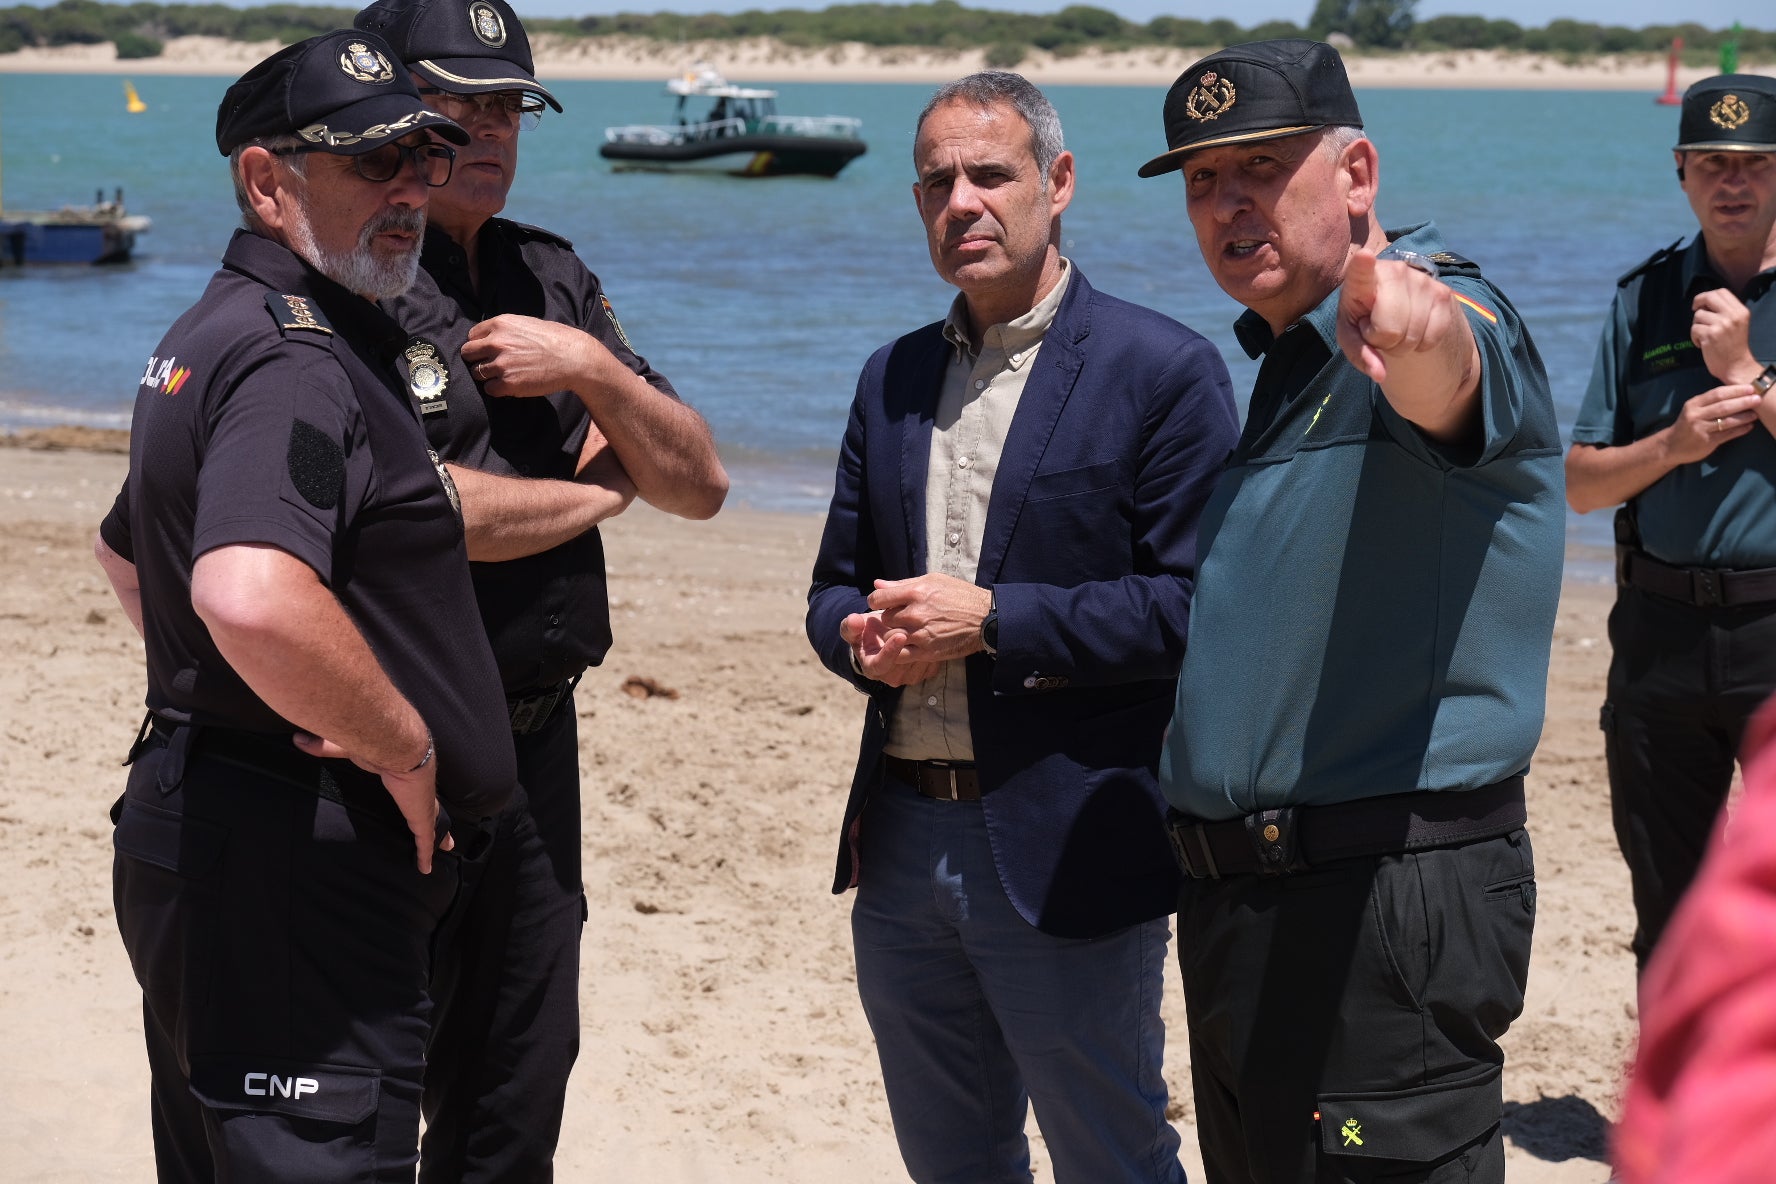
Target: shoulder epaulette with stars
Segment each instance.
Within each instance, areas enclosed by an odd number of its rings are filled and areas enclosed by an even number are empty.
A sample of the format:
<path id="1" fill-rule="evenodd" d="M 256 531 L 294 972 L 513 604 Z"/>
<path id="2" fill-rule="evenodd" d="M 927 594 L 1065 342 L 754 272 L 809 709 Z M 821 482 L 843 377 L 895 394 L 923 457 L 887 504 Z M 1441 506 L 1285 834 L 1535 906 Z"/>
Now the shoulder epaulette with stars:
<path id="1" fill-rule="evenodd" d="M 1446 250 L 1430 253 L 1427 257 L 1438 266 L 1440 275 L 1446 276 L 1453 275 L 1476 278 L 1482 274 L 1478 264 L 1456 253 Z"/>
<path id="2" fill-rule="evenodd" d="M 325 346 L 334 333 L 334 329 L 310 299 L 298 295 L 268 292 L 265 297 L 266 304 L 282 335 L 287 339 L 308 340 L 313 344 Z"/>

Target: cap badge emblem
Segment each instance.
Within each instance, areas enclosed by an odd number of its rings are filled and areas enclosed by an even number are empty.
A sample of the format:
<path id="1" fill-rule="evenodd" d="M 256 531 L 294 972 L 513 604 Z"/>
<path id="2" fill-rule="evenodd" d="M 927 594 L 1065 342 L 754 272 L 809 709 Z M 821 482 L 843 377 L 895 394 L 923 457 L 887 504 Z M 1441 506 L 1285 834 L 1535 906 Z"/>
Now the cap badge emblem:
<path id="1" fill-rule="evenodd" d="M 1710 120 L 1723 129 L 1734 130 L 1740 127 L 1750 119 L 1751 113 L 1748 105 L 1736 95 L 1729 93 L 1711 107 L 1709 113 Z"/>
<path id="2" fill-rule="evenodd" d="M 1197 88 L 1190 93 L 1185 104 L 1186 114 L 1194 120 L 1201 122 L 1212 121 L 1232 107 L 1236 99 L 1236 90 L 1230 81 L 1211 71 L 1202 75 Z"/>
<path id="3" fill-rule="evenodd" d="M 448 383 L 448 371 L 435 345 L 423 339 L 414 338 L 403 352 L 409 364 L 408 383 L 410 392 L 419 402 L 422 415 L 436 414 L 447 410 L 447 404 L 444 397 Z"/>
<path id="4" fill-rule="evenodd" d="M 500 48 L 506 43 L 507 36 L 503 21 L 497 10 L 483 0 L 470 5 L 469 10 L 472 28 L 478 39 L 491 48 Z"/>
<path id="5" fill-rule="evenodd" d="M 339 61 L 342 71 L 355 80 L 364 83 L 386 83 L 394 80 L 394 72 L 388 60 L 379 52 L 359 40 L 348 44 Z"/>

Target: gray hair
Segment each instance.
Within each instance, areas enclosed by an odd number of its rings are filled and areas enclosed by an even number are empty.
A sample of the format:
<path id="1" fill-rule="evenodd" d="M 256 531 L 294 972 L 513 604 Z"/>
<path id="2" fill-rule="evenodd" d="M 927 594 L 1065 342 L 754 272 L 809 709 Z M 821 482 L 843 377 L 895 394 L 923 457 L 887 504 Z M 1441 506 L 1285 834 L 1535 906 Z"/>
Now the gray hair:
<path id="1" fill-rule="evenodd" d="M 1363 128 L 1343 125 L 1326 126 L 1319 147 L 1329 156 L 1335 159 L 1348 147 L 1359 140 L 1367 138 Z"/>
<path id="2" fill-rule="evenodd" d="M 1064 150 L 1062 128 L 1056 109 L 1041 91 L 1021 75 L 1010 71 L 984 70 L 947 83 L 936 92 L 921 111 L 915 129 L 916 136 L 930 115 L 939 108 L 951 103 L 967 103 L 982 109 L 1000 105 L 1009 107 L 1023 118 L 1030 130 L 1032 153 L 1045 187 L 1051 166 Z"/>
<path id="3" fill-rule="evenodd" d="M 292 133 L 251 140 L 236 147 L 229 155 L 229 165 L 235 200 L 242 215 L 243 225 L 250 230 L 263 229 L 251 206 L 242 174 L 241 161 L 246 149 L 256 147 L 272 152 L 300 146 L 308 142 Z M 301 154 L 290 154 L 282 157 L 290 171 L 299 177 L 305 178 L 305 157 Z"/>

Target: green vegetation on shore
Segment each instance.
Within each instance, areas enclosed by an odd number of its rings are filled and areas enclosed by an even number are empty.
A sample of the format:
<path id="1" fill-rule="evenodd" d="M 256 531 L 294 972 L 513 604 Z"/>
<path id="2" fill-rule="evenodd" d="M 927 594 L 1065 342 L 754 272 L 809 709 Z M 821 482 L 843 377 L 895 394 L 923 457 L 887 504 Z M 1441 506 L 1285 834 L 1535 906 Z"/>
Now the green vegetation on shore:
<path id="1" fill-rule="evenodd" d="M 928 47 L 952 50 L 985 49 L 992 65 L 1015 66 L 1033 47 L 1063 55 L 1093 48 L 1109 51 L 1156 47 L 1204 48 L 1278 36 L 1345 34 L 1361 49 L 1443 50 L 1504 49 L 1577 57 L 1617 53 L 1664 53 L 1674 37 L 1682 37 L 1691 64 L 1710 63 L 1733 33 L 1690 24 L 1630 28 L 1559 19 L 1534 28 L 1476 16 L 1440 16 L 1417 22 L 1412 15 L 1416 0 L 1318 0 L 1304 26 L 1276 20 L 1245 28 L 1234 21 L 1160 17 L 1141 25 L 1098 7 L 1074 4 L 1054 14 L 1032 15 L 968 8 L 951 0 L 912 4 L 842 4 L 819 11 L 783 10 L 701 15 L 624 13 L 569 19 L 526 19 L 530 31 L 575 37 L 630 36 L 670 41 L 770 37 L 796 48 L 817 48 L 850 41 L 878 47 Z M 115 43 L 120 57 L 154 57 L 172 36 L 204 35 L 243 41 L 294 40 L 349 24 L 356 8 L 284 4 L 238 9 L 216 4 L 100 3 L 95 0 L 61 0 L 53 5 L 0 7 L 0 54 L 32 46 Z M 1776 31 L 1746 30 L 1737 35 L 1742 60 L 1776 57 Z"/>

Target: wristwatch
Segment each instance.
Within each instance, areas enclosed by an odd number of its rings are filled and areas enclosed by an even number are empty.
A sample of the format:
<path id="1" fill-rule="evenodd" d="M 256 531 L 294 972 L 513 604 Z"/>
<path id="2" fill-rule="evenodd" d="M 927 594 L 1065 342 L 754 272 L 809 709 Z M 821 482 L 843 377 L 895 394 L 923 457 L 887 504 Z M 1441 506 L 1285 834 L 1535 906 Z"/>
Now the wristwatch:
<path id="1" fill-rule="evenodd" d="M 980 633 L 983 649 L 990 655 L 996 656 L 998 647 L 998 617 L 995 594 L 990 593 L 989 608 L 981 624 Z"/>
<path id="2" fill-rule="evenodd" d="M 1776 386 L 1776 362 L 1765 366 L 1761 373 L 1754 378 L 1751 383 L 1754 390 L 1761 396 Z"/>

